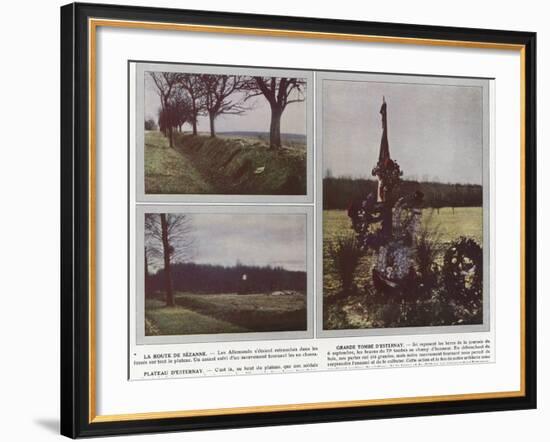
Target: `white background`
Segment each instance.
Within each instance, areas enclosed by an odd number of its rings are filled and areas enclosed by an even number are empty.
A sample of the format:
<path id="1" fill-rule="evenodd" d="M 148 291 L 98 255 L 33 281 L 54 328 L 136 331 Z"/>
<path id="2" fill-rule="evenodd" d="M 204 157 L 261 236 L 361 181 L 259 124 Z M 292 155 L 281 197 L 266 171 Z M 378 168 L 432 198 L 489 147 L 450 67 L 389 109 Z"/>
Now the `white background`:
<path id="1" fill-rule="evenodd" d="M 3 364 L 0 374 L 3 420 L 0 431 L 4 440 L 46 440 L 58 437 L 59 302 L 58 228 L 59 220 L 59 121 L 59 1 L 22 2 L 4 9 L 1 44 L 3 67 L 0 71 L 2 145 L 4 156 L 0 162 L 0 187 L 4 205 L 1 227 L 4 234 L 2 245 L 2 315 L 0 321 L 1 361 L 12 358 L 13 364 Z M 547 383 L 543 374 L 548 362 L 548 346 L 544 344 L 549 324 L 539 321 L 539 410 L 528 411 L 361 422 L 209 432 L 178 435 L 141 436 L 139 440 L 187 440 L 192 441 L 235 440 L 332 440 L 343 437 L 395 440 L 456 440 L 490 438 L 494 440 L 516 440 L 531 435 L 534 440 L 543 440 L 537 434 L 547 429 L 550 415 L 546 406 Z M 548 68 L 544 54 L 549 38 L 544 29 L 549 23 L 541 2 L 513 2 L 508 10 L 504 2 L 484 2 L 462 1 L 454 8 L 441 2 L 371 2 L 362 6 L 353 1 L 322 5 L 316 1 L 313 10 L 307 2 L 279 1 L 275 5 L 249 1 L 159 1 L 125 3 L 274 14 L 309 15 L 324 17 L 539 31 L 539 45 L 539 147 L 545 146 L 543 126 L 548 91 L 542 81 Z M 543 317 L 547 304 L 542 276 L 545 257 L 545 231 L 539 231 L 539 318 Z M 546 179 L 539 172 L 539 226 L 544 224 L 543 192 Z M 543 170 L 546 153 L 539 148 L 539 171 Z"/>

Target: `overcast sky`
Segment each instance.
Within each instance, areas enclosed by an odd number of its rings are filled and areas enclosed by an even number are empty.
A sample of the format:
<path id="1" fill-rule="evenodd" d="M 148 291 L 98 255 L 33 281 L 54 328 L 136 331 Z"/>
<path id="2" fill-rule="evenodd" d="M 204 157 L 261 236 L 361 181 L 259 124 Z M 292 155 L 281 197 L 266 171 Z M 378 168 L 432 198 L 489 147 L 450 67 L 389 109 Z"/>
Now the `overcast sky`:
<path id="1" fill-rule="evenodd" d="M 302 214 L 282 214 L 278 213 L 264 214 L 253 213 L 247 214 L 232 214 L 206 213 L 189 215 L 195 243 L 195 250 L 192 262 L 198 263 L 234 266 L 237 261 L 246 265 L 269 266 L 279 266 L 288 270 L 299 271 L 306 271 L 306 216 Z"/>
<path id="2" fill-rule="evenodd" d="M 252 109 L 243 115 L 221 115 L 217 118 L 215 123 L 217 132 L 248 131 L 252 131 L 269 132 L 271 110 L 267 101 L 263 96 L 259 96 L 249 99 L 246 104 Z M 306 101 L 289 104 L 283 114 L 281 121 L 281 133 L 306 135 Z M 145 119 L 152 119 L 157 122 L 160 105 L 160 99 L 155 85 L 149 74 L 145 72 Z M 198 126 L 199 132 L 209 132 L 209 121 L 207 116 L 199 117 Z M 187 123 L 183 130 L 191 130 L 191 126 Z M 236 92 L 235 97 L 239 96 Z"/>
<path id="3" fill-rule="evenodd" d="M 391 157 L 398 162 L 406 177 L 436 180 L 443 182 L 482 184 L 482 88 L 470 86 L 382 83 L 333 80 L 324 80 L 324 98 L 323 109 L 324 173 L 329 169 L 334 177 L 343 176 L 372 178 L 371 171 L 377 161 L 382 131 L 380 109 L 384 95 L 387 103 L 388 134 Z"/>

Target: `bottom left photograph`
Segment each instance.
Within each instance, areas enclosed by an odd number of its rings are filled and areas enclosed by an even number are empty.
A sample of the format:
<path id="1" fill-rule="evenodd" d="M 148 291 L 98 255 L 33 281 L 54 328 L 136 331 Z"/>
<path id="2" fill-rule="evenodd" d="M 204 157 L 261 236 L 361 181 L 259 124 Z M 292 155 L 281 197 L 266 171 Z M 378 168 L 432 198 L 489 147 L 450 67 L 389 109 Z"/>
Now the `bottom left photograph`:
<path id="1" fill-rule="evenodd" d="M 262 338 L 266 338 L 265 333 L 286 332 L 300 332 L 300 338 L 311 328 L 309 323 L 308 238 L 308 213 L 293 212 L 294 208 L 274 207 L 262 212 L 256 207 L 189 207 L 167 210 L 162 207 L 140 208 L 138 215 L 138 262 L 137 273 L 143 284 L 138 292 L 137 324 L 143 327 L 143 338 L 187 336 L 186 343 L 194 335 L 212 335 L 261 333 Z M 141 266 L 143 278 L 138 273 Z"/>

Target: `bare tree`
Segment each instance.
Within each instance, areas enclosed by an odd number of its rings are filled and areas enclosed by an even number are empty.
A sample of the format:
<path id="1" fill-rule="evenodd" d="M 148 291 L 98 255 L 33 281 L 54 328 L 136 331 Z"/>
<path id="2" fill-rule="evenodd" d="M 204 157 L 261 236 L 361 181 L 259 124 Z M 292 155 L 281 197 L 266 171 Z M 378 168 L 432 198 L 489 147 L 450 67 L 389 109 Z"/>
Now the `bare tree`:
<path id="1" fill-rule="evenodd" d="M 159 108 L 158 113 L 158 124 L 160 129 L 164 136 L 168 138 L 170 147 L 173 147 L 174 141 L 173 135 L 175 122 L 175 110 L 170 102 L 169 104 L 162 108 Z"/>
<path id="2" fill-rule="evenodd" d="M 180 133 L 182 131 L 182 127 L 185 123 L 189 122 L 193 119 L 192 112 L 192 106 L 190 98 L 186 92 L 181 89 L 177 89 L 174 95 L 173 101 L 174 121 L 175 125 Z"/>
<path id="3" fill-rule="evenodd" d="M 172 125 L 175 119 L 174 104 L 173 99 L 176 92 L 178 73 L 170 72 L 148 72 L 156 87 L 161 103 L 161 108 L 159 111 L 159 125 L 160 129 L 169 139 L 170 147 L 173 147 L 173 132 L 174 126 Z"/>
<path id="4" fill-rule="evenodd" d="M 262 95 L 266 98 L 270 105 L 271 109 L 270 138 L 270 147 L 275 148 L 280 148 L 282 144 L 281 141 L 281 118 L 286 106 L 292 103 L 301 102 L 305 100 L 305 92 L 306 84 L 305 80 L 297 78 L 257 77 L 256 75 L 251 81 L 247 81 L 245 87 L 249 92 L 247 99 L 255 96 Z"/>
<path id="5" fill-rule="evenodd" d="M 162 108 L 164 108 L 172 96 L 173 93 L 176 88 L 178 77 L 178 73 L 170 72 L 148 72 L 154 83 L 157 89 L 157 92 L 160 98 Z"/>
<path id="6" fill-rule="evenodd" d="M 244 105 L 246 94 L 234 94 L 244 89 L 246 81 L 243 77 L 235 75 L 223 75 L 201 74 L 200 80 L 204 93 L 204 98 L 205 108 L 210 120 L 210 137 L 216 137 L 215 126 L 215 119 L 221 114 L 240 115 L 250 108 Z"/>
<path id="7" fill-rule="evenodd" d="M 192 124 L 193 135 L 197 135 L 197 124 L 198 118 L 203 112 L 205 108 L 205 91 L 199 74 L 181 73 L 178 78 L 178 85 L 185 90 L 189 97 L 190 109 L 190 119 L 187 121 Z"/>
<path id="8" fill-rule="evenodd" d="M 151 287 L 150 280 L 149 265 L 148 250 L 147 246 L 145 246 L 144 249 L 144 282 L 145 294 L 146 296 L 150 294 L 150 285 Z"/>
<path id="9" fill-rule="evenodd" d="M 174 131 L 177 130 L 181 132 L 183 125 L 191 119 L 191 106 L 189 98 L 183 90 L 175 89 L 172 93 L 172 95 L 159 110 L 158 115 L 158 121 L 161 131 L 168 137 L 170 147 L 174 147 Z"/>
<path id="10" fill-rule="evenodd" d="M 192 232 L 191 220 L 188 215 L 175 213 L 171 214 L 159 213 L 149 213 L 145 215 L 145 233 L 146 265 L 148 268 L 150 262 L 155 264 L 160 268 L 162 266 L 164 273 L 166 300 L 166 306 L 174 306 L 174 295 L 172 285 L 172 278 L 171 273 L 173 264 L 189 261 L 193 255 L 194 243 Z"/>

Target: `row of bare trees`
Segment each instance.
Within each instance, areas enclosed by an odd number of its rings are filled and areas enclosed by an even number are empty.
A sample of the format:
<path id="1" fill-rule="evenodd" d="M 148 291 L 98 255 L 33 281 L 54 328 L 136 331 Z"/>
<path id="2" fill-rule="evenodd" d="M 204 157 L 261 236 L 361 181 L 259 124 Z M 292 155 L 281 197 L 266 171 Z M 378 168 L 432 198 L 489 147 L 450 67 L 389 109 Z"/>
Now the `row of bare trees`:
<path id="1" fill-rule="evenodd" d="M 305 80 L 297 78 L 230 75 L 197 74 L 170 72 L 149 72 L 159 95 L 161 106 L 158 112 L 158 124 L 160 129 L 169 140 L 169 144 L 173 148 L 174 140 L 174 132 L 181 129 L 186 122 L 192 126 L 193 135 L 197 135 L 197 123 L 199 116 L 208 116 L 210 125 L 210 137 L 216 137 L 215 121 L 217 117 L 224 114 L 229 115 L 241 115 L 252 108 L 247 103 L 252 97 L 263 96 L 270 105 L 271 112 L 270 133 L 270 147 L 275 148 L 281 148 L 281 117 L 288 104 L 304 101 L 306 84 Z"/>
<path id="2" fill-rule="evenodd" d="M 145 273 L 146 293 L 147 291 L 147 283 L 149 279 L 149 267 L 164 268 L 164 285 L 166 296 L 166 306 L 174 306 L 174 297 L 172 281 L 172 265 L 185 262 L 192 258 L 194 247 L 194 239 L 192 233 L 191 219 L 188 215 L 175 213 L 170 214 L 162 213 L 147 213 L 145 216 L 145 245 L 144 249 L 145 257 Z"/>

